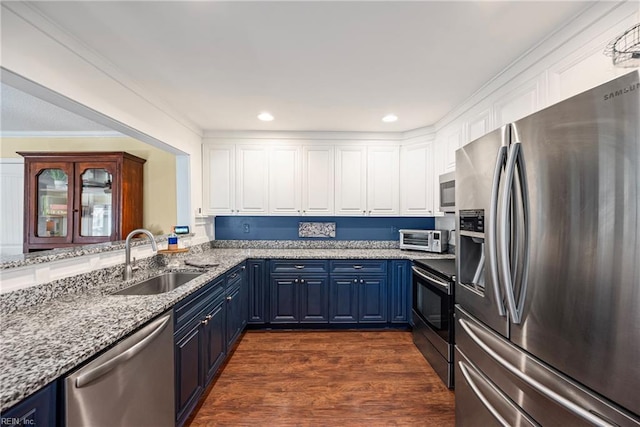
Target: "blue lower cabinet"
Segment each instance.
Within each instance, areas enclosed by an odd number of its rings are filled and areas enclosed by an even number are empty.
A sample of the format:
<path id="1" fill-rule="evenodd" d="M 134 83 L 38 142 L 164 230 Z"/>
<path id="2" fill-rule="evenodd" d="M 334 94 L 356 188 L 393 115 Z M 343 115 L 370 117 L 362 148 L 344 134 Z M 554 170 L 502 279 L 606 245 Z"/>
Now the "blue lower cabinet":
<path id="1" fill-rule="evenodd" d="M 301 323 L 328 323 L 329 319 L 329 296 L 328 281 L 327 277 L 318 277 L 302 276 L 298 279 L 299 295 L 299 317 Z"/>
<path id="2" fill-rule="evenodd" d="M 392 260 L 391 265 L 389 309 L 389 321 L 393 323 L 408 323 L 410 320 L 411 306 L 411 262 L 403 260 Z"/>
<path id="3" fill-rule="evenodd" d="M 330 323 L 356 323 L 358 320 L 358 285 L 359 279 L 356 277 L 332 277 L 330 281 Z"/>
<path id="4" fill-rule="evenodd" d="M 387 319 L 387 309 L 388 305 L 387 296 L 387 276 L 360 276 L 358 280 L 358 286 L 359 290 L 358 297 L 359 302 L 358 319 L 359 323 L 386 323 Z"/>
<path id="5" fill-rule="evenodd" d="M 231 287 L 227 290 L 226 299 L 227 303 L 226 314 L 226 329 L 227 347 L 231 352 L 231 349 L 242 332 L 244 323 L 243 320 L 243 315 L 247 312 L 243 308 L 243 295 L 241 291 L 242 286 L 243 285 Z"/>
<path id="6" fill-rule="evenodd" d="M 268 321 L 267 308 L 267 293 L 266 264 L 266 260 L 247 260 L 247 275 L 246 279 L 248 286 L 248 324 L 263 324 Z"/>
<path id="7" fill-rule="evenodd" d="M 271 323 L 299 323 L 298 304 L 298 293 L 299 289 L 297 276 L 280 276 L 272 275 L 270 281 L 271 302 L 270 307 Z"/>
<path id="8" fill-rule="evenodd" d="M 204 331 L 202 325 L 198 322 L 176 337 L 174 352 L 175 359 L 176 391 L 175 395 L 176 401 L 176 409 L 177 425 L 182 426 L 197 403 L 204 390 L 204 368 L 203 364 L 202 351 L 204 340 Z"/>
<path id="9" fill-rule="evenodd" d="M 226 300 L 224 296 L 220 296 L 207 308 L 207 314 L 205 318 L 204 331 L 206 339 L 205 353 L 204 355 L 206 375 L 205 381 L 205 385 L 211 381 L 227 355 L 227 351 L 225 331 L 226 319 Z"/>
<path id="10" fill-rule="evenodd" d="M 1 426 L 25 426 L 48 427 L 54 427 L 57 425 L 56 416 L 56 384 L 55 382 L 48 385 L 1 414 Z"/>

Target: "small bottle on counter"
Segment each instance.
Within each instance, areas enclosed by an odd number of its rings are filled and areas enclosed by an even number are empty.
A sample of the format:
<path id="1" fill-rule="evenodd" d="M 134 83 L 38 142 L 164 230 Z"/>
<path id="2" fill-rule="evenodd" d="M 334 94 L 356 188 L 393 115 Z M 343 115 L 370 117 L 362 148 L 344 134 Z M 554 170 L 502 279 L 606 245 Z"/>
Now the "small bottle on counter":
<path id="1" fill-rule="evenodd" d="M 178 236 L 174 233 L 173 232 L 169 235 L 168 240 L 168 250 L 177 250 L 178 248 Z"/>

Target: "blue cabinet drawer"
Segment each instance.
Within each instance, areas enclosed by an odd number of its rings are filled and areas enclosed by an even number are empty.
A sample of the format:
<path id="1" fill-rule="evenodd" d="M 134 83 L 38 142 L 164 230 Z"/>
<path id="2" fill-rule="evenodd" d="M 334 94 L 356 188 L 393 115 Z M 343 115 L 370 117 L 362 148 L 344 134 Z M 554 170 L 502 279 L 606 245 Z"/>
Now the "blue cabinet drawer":
<path id="1" fill-rule="evenodd" d="M 327 261 L 317 260 L 275 260 L 270 262 L 270 269 L 271 273 L 294 273 L 298 274 L 313 273 L 327 273 Z"/>
<path id="2" fill-rule="evenodd" d="M 56 406 L 57 384 L 53 382 L 23 400 L 13 407 L 7 410 L 1 414 L 2 419 L 1 426 L 28 426 L 51 427 L 56 426 Z"/>
<path id="3" fill-rule="evenodd" d="M 229 271 L 226 275 L 227 281 L 227 287 L 231 286 L 242 279 L 242 273 L 245 268 L 244 263 L 242 263 L 242 264 L 235 267 L 230 270 Z"/>
<path id="4" fill-rule="evenodd" d="M 185 326 L 195 319 L 199 317 L 199 315 L 213 299 L 215 299 L 224 293 L 224 289 L 225 277 L 219 277 L 176 305 L 174 309 L 174 330 L 176 333 Z"/>
<path id="5" fill-rule="evenodd" d="M 364 274 L 372 273 L 377 274 L 386 274 L 387 270 L 387 260 L 335 260 L 331 262 L 331 274 L 343 274 L 347 273 Z"/>

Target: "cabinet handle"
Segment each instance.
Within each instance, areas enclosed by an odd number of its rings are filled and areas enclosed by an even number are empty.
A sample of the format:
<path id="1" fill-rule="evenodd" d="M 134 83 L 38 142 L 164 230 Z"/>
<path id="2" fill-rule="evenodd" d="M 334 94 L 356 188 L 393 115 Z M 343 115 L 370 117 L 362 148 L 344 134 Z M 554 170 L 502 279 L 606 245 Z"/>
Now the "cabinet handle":
<path id="1" fill-rule="evenodd" d="M 360 282 L 361 284 L 365 282 L 364 281 L 363 279 L 360 279 Z"/>
<path id="2" fill-rule="evenodd" d="M 362 213 L 365 214 L 366 214 L 366 210 L 363 210 Z"/>
<path id="3" fill-rule="evenodd" d="M 354 283 L 358 283 L 358 279 L 354 279 Z"/>
<path id="4" fill-rule="evenodd" d="M 304 279 L 300 279 L 300 283 L 305 283 Z"/>
<path id="5" fill-rule="evenodd" d="M 210 314 L 206 316 L 205 317 L 206 320 L 211 320 L 212 317 L 214 317 Z"/>
<path id="6" fill-rule="evenodd" d="M 231 275 L 230 278 L 231 279 L 235 279 L 238 275 L 239 274 L 235 273 Z"/>
<path id="7" fill-rule="evenodd" d="M 354 265 L 353 267 L 354 269 L 359 270 L 363 268 L 363 266 L 361 265 Z"/>
<path id="8" fill-rule="evenodd" d="M 227 301 L 231 301 L 232 299 L 232 297 L 231 296 L 227 296 L 226 299 Z"/>
<path id="9" fill-rule="evenodd" d="M 294 283 L 298 283 L 299 281 L 300 280 L 296 279 L 295 278 Z"/>
<path id="10" fill-rule="evenodd" d="M 306 267 L 303 265 L 295 265 L 295 268 L 298 269 L 303 269 Z"/>
<path id="11" fill-rule="evenodd" d="M 207 319 L 204 320 L 203 321 L 202 319 L 201 324 L 206 325 L 208 324 L 209 320 Z"/>

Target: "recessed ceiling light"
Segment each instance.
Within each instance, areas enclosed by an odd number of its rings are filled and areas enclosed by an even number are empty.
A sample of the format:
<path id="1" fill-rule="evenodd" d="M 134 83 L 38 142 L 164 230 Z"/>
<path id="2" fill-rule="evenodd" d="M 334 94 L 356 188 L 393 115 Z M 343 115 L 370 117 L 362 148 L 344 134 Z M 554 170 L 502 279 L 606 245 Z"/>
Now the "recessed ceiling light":
<path id="1" fill-rule="evenodd" d="M 383 122 L 389 123 L 394 122 L 398 120 L 398 118 L 396 115 L 392 114 L 386 114 L 382 119 Z"/>
<path id="2" fill-rule="evenodd" d="M 257 116 L 259 120 L 264 121 L 270 121 L 274 120 L 274 116 L 267 112 L 262 112 Z"/>

